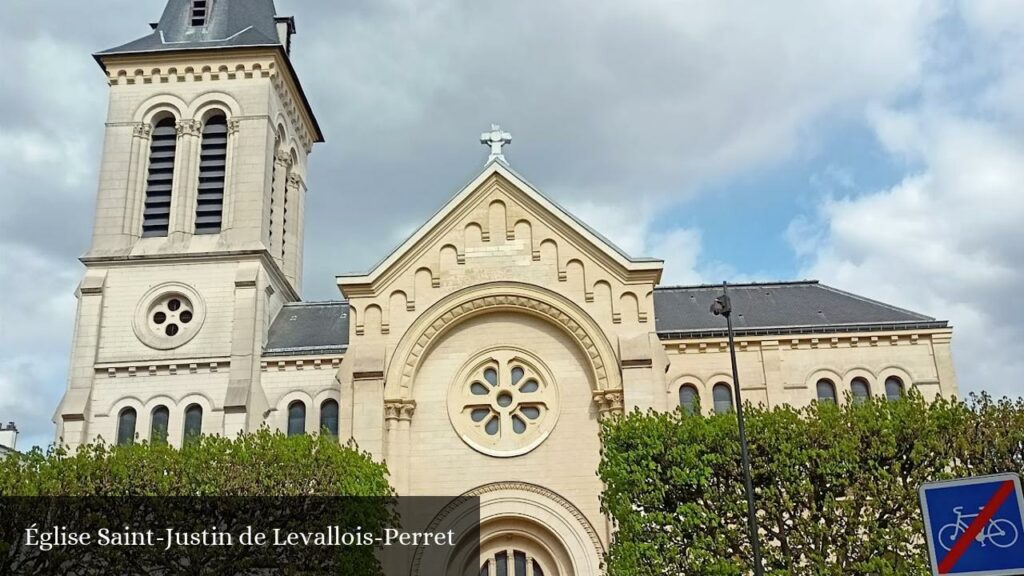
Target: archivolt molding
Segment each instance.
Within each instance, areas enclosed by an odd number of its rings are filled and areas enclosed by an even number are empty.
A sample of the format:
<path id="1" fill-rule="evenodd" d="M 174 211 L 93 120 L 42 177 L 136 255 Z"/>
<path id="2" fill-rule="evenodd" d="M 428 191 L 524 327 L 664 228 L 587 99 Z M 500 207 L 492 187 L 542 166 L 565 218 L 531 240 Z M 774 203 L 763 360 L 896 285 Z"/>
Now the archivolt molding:
<path id="1" fill-rule="evenodd" d="M 595 529 L 583 513 L 572 503 L 560 495 L 544 487 L 530 483 L 515 481 L 506 481 L 482 485 L 461 495 L 466 498 L 478 497 L 482 498 L 486 495 L 496 493 L 507 493 L 524 503 L 531 504 L 536 504 L 538 499 L 527 497 L 514 497 L 516 493 L 525 493 L 538 496 L 550 503 L 556 504 L 559 510 L 565 512 L 585 531 L 598 558 L 603 558 L 605 550 Z M 466 503 L 464 498 L 455 498 L 434 517 L 426 531 L 431 532 L 436 531 L 445 524 L 446 519 Z M 422 557 L 422 547 L 416 549 L 412 573 L 419 574 Z M 489 520 L 488 517 L 480 520 Z"/>
<path id="2" fill-rule="evenodd" d="M 589 359 L 596 391 L 613 391 L 621 389 L 621 381 L 614 351 L 594 321 L 574 303 L 555 293 L 539 287 L 517 283 L 498 282 L 468 288 L 448 296 L 435 304 L 409 328 L 399 345 L 388 372 L 386 395 L 390 398 L 411 398 L 412 383 L 419 365 L 434 339 L 462 321 L 481 314 L 505 310 L 512 310 L 531 314 L 551 322 L 573 337 Z"/>

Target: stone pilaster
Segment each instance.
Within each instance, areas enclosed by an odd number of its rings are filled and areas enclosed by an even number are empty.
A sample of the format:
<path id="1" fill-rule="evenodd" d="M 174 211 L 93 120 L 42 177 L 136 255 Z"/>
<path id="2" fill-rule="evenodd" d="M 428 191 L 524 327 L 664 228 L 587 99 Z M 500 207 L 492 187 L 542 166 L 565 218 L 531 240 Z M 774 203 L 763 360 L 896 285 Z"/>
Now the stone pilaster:
<path id="1" fill-rule="evenodd" d="M 262 345 L 262 303 L 259 299 L 260 264 L 251 262 L 240 264 L 236 273 L 229 384 L 223 404 L 225 414 L 224 425 L 224 435 L 233 435 L 243 431 L 255 431 L 262 422 L 265 413 L 269 407 L 260 379 L 259 355 Z"/>
<path id="2" fill-rule="evenodd" d="M 72 449 L 90 440 L 88 436 L 88 422 L 91 417 L 90 402 L 95 373 L 96 354 L 99 348 L 100 329 L 102 317 L 104 289 L 107 275 L 106 270 L 88 270 L 75 293 L 78 300 L 67 390 L 54 418 L 58 443 L 62 441 Z"/>

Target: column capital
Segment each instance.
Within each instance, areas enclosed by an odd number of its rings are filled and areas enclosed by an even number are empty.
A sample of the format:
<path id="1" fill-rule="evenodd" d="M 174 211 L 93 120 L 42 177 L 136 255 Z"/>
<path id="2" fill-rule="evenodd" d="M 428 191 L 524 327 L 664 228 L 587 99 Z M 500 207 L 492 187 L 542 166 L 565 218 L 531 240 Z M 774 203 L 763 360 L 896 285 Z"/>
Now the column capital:
<path id="1" fill-rule="evenodd" d="M 190 120 L 178 120 L 175 125 L 178 137 L 180 138 L 186 136 L 193 136 L 197 137 L 200 136 L 202 127 L 200 121 L 192 119 Z"/>
<path id="2" fill-rule="evenodd" d="M 133 128 L 133 136 L 145 140 L 149 140 L 151 136 L 152 132 L 152 126 L 148 123 L 142 122 L 137 124 Z"/>
<path id="3" fill-rule="evenodd" d="M 416 405 L 415 400 L 401 399 L 385 400 L 385 419 L 388 421 L 411 421 Z"/>
<path id="4" fill-rule="evenodd" d="M 598 390 L 593 393 L 593 398 L 599 409 L 599 419 L 604 419 L 611 416 L 621 416 L 624 412 L 624 394 L 622 389 L 617 389 L 613 390 Z"/>

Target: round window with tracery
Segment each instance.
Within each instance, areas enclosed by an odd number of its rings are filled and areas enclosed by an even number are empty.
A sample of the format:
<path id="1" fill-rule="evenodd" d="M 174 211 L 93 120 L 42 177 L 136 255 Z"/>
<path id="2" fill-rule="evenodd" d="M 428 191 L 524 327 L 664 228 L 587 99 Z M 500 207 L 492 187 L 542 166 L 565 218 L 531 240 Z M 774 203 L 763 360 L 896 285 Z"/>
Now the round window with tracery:
<path id="1" fill-rule="evenodd" d="M 151 289 L 141 301 L 135 315 L 134 326 L 136 334 L 142 341 L 153 348 L 166 349 L 178 347 L 189 341 L 198 331 L 202 324 L 204 308 L 202 301 L 197 293 L 189 287 L 176 283 L 162 285 Z"/>
<path id="2" fill-rule="evenodd" d="M 544 441 L 553 428 L 558 416 L 558 394 L 551 374 L 538 359 L 523 350 L 513 349 L 492 349 L 477 355 L 460 371 L 450 388 L 448 405 L 450 418 L 456 430 L 467 444 L 479 451 L 493 456 L 508 457 L 527 453 Z"/>

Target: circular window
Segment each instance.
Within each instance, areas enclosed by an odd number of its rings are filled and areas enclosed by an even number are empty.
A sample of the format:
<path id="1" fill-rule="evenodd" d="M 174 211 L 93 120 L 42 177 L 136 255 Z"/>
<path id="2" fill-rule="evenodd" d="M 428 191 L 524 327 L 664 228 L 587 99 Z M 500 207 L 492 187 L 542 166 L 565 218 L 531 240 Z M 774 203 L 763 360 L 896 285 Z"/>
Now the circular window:
<path id="1" fill-rule="evenodd" d="M 548 437 L 558 417 L 558 395 L 552 376 L 539 360 L 523 350 L 503 348 L 488 350 L 474 356 L 458 374 L 450 387 L 448 398 L 449 417 L 455 429 L 466 443 L 478 451 L 492 456 L 507 457 L 524 454 L 534 449 Z"/>
<path id="2" fill-rule="evenodd" d="M 159 349 L 168 349 L 180 346 L 192 339 L 201 327 L 204 311 L 203 302 L 196 291 L 184 284 L 170 283 L 154 287 L 142 299 L 136 312 L 134 327 L 136 335 L 148 346 Z"/>

